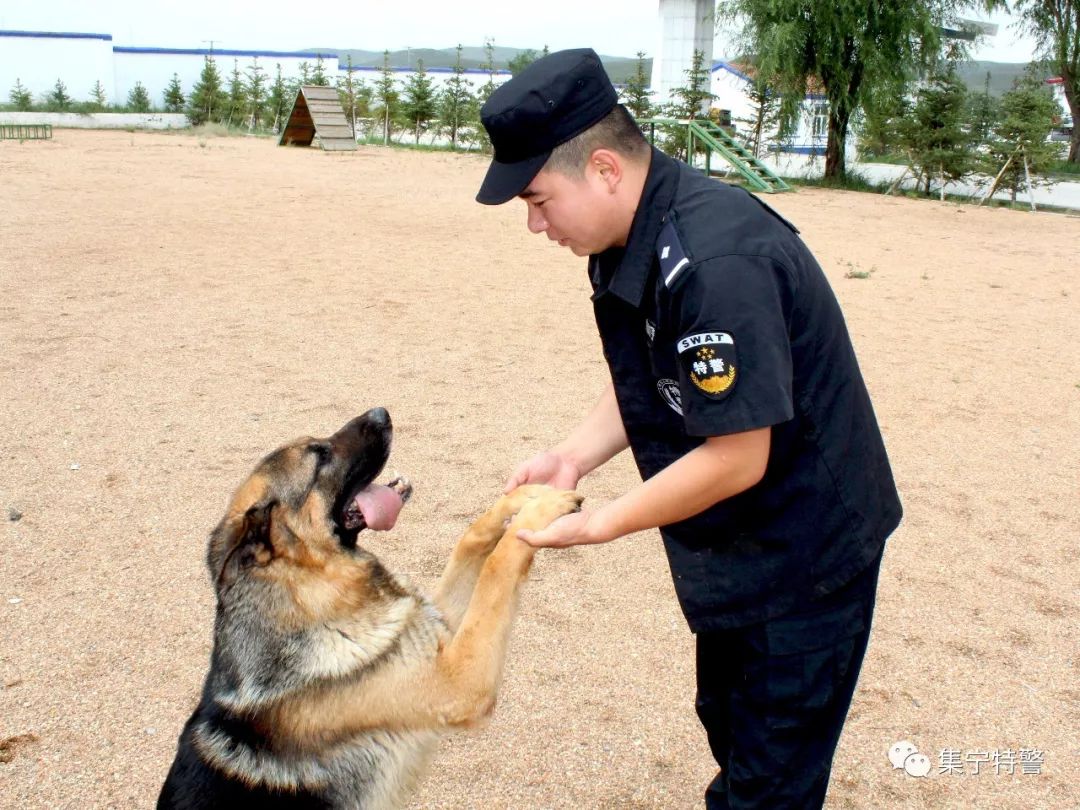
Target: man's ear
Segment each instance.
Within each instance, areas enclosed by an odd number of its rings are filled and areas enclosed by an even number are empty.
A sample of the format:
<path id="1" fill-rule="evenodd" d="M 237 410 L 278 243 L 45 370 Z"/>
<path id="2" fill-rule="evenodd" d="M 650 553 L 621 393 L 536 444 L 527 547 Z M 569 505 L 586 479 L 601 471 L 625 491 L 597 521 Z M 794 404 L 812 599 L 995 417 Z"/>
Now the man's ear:
<path id="1" fill-rule="evenodd" d="M 614 193 L 622 179 L 624 173 L 623 158 L 615 151 L 605 148 L 597 148 L 590 156 L 586 171 L 591 173 L 607 187 L 610 193 Z"/>

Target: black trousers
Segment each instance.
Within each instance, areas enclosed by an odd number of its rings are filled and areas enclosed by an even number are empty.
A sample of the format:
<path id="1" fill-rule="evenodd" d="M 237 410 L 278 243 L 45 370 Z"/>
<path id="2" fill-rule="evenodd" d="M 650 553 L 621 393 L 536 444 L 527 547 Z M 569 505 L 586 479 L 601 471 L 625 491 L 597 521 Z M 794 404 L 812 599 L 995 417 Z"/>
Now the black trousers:
<path id="1" fill-rule="evenodd" d="M 789 614 L 754 626 L 697 634 L 697 713 L 707 732 L 710 747 L 721 770 L 706 791 L 706 810 L 745 808 L 821 808 L 827 790 L 833 756 L 850 705 L 868 641 L 881 558 L 838 591 Z"/>

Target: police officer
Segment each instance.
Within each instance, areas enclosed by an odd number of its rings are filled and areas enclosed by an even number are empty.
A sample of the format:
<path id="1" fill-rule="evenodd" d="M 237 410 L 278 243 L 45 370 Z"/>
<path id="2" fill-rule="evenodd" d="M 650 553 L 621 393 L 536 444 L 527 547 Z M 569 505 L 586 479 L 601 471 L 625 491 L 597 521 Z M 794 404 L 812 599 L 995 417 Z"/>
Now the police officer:
<path id="1" fill-rule="evenodd" d="M 529 228 L 588 258 L 594 313 L 612 379 L 586 419 L 562 443 L 520 464 L 506 488 L 533 481 L 567 488 L 629 446 L 644 482 L 605 506 L 561 518 L 544 531 L 521 534 L 532 545 L 557 547 L 606 542 L 644 529 L 660 528 L 677 595 L 697 645 L 697 710 L 720 770 L 706 791 L 707 808 L 803 808 L 823 805 L 833 756 L 866 648 L 883 545 L 900 520 L 901 509 L 879 429 L 837 301 L 818 265 L 793 226 L 751 194 L 708 177 L 650 147 L 625 109 L 591 48 L 552 53 L 495 90 L 481 112 L 495 155 L 476 199 L 488 205 L 523 199 Z"/>

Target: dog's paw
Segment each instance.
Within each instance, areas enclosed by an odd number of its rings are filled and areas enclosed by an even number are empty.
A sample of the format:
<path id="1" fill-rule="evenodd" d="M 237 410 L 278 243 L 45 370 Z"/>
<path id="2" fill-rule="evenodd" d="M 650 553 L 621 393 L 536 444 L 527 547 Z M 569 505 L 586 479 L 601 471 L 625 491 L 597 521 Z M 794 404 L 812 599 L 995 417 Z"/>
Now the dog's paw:
<path id="1" fill-rule="evenodd" d="M 579 511 L 584 498 L 575 491 L 565 490 L 556 490 L 546 486 L 544 491 L 526 500 L 512 521 L 514 528 L 520 529 L 541 530 L 560 517 Z"/>
<path id="2" fill-rule="evenodd" d="M 528 484 L 519 486 L 507 494 L 501 497 L 492 510 L 500 523 L 505 528 L 526 503 L 547 493 L 557 491 L 548 485 L 534 484 Z"/>

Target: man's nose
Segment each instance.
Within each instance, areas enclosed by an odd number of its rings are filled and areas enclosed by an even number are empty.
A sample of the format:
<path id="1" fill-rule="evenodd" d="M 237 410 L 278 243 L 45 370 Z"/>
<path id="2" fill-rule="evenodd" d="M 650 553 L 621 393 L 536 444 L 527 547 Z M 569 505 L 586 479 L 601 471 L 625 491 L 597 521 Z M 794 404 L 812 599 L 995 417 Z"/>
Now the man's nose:
<path id="1" fill-rule="evenodd" d="M 527 222 L 527 226 L 531 233 L 538 234 L 543 232 L 547 229 L 548 225 L 539 208 L 535 206 L 528 206 Z"/>

